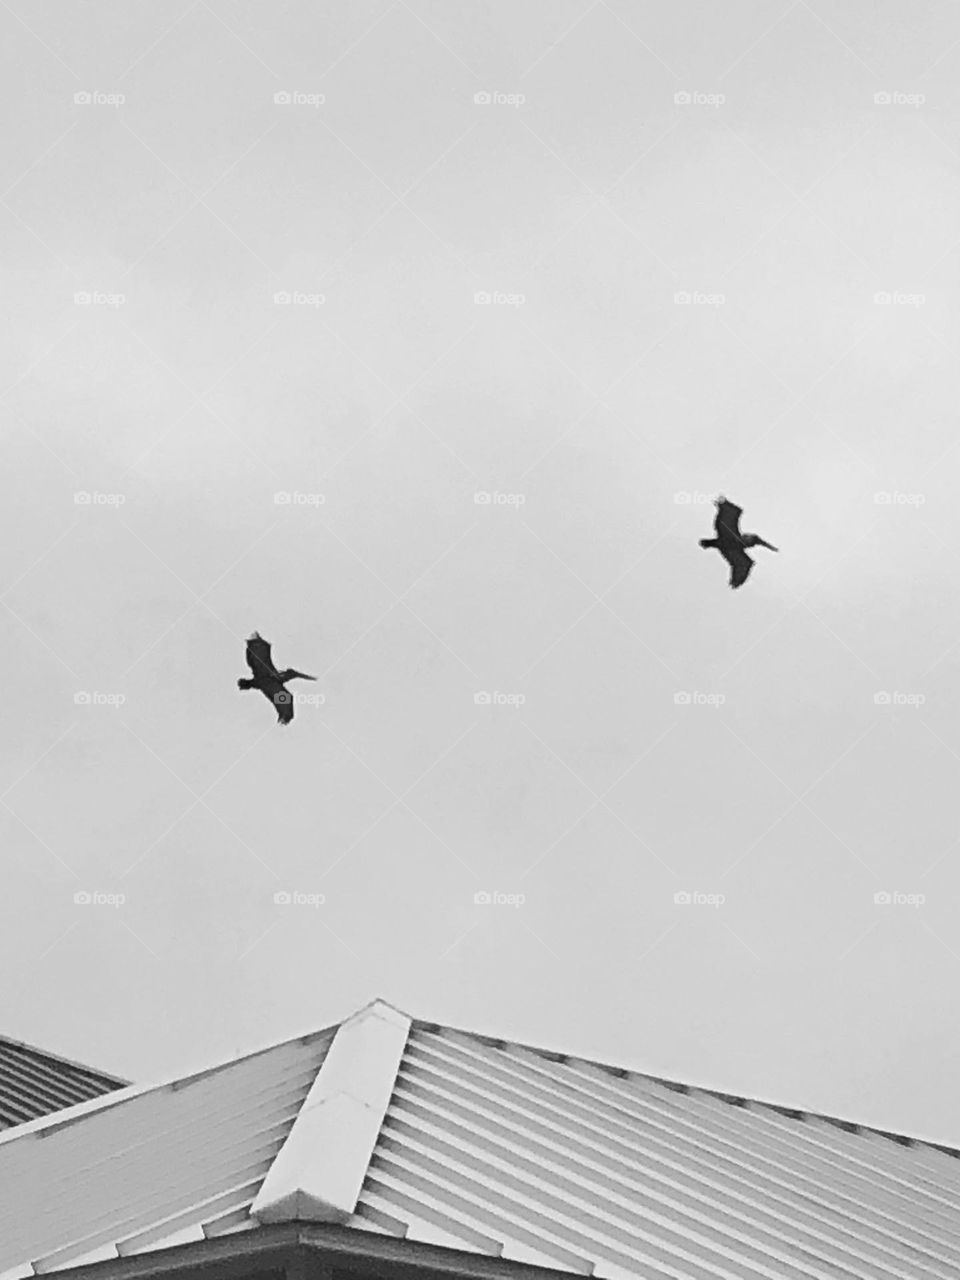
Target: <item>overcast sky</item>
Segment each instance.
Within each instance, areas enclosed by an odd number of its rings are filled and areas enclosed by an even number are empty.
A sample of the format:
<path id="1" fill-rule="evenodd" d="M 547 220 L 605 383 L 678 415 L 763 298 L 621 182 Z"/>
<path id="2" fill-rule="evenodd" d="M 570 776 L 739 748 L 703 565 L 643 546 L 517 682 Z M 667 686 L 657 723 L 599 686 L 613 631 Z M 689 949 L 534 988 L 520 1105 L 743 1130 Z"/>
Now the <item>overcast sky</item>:
<path id="1" fill-rule="evenodd" d="M 2 244 L 0 638 L 6 659 L 0 778 L 4 889 L 0 899 L 0 1031 L 142 1082 L 188 1071 L 336 1021 L 378 994 L 417 1016 L 959 1144 L 960 669 L 956 492 L 960 415 L 960 10 L 931 0 L 471 0 L 96 0 L 13 0 L 0 11 Z M 252 629 L 272 640 L 276 662 L 318 675 L 284 729 L 261 694 L 236 690 Z M 700 550 L 720 491 L 744 506 L 743 524 L 775 544 L 735 594 L 717 552 Z"/>

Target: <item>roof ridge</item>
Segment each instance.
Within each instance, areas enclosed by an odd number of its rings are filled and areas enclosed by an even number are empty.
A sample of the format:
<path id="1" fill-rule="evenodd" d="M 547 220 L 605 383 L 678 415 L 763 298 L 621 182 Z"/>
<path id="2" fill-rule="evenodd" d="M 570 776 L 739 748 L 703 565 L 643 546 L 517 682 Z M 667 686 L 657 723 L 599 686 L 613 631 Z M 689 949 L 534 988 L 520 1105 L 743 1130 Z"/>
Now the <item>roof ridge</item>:
<path id="1" fill-rule="evenodd" d="M 294 1218 L 343 1223 L 354 1213 L 381 1131 L 408 1041 L 411 1019 L 383 1000 L 373 1000 L 339 1025 L 310 1089 L 251 1206 L 250 1214 L 261 1222 L 281 1222 Z"/>

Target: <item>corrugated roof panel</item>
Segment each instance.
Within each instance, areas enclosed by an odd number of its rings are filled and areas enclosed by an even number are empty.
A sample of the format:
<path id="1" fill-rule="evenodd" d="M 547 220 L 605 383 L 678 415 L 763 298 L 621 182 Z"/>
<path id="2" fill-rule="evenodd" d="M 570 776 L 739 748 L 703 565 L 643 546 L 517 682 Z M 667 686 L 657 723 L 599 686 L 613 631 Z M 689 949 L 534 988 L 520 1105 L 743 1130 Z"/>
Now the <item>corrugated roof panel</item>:
<path id="1" fill-rule="evenodd" d="M 18 1041 L 0 1037 L 0 1129 L 17 1125 L 123 1087 L 127 1082 Z"/>
<path id="2" fill-rule="evenodd" d="M 5 1185 L 22 1187 L 28 1204 L 39 1212 L 24 1212 L 23 1198 L 4 1197 L 0 1202 L 0 1273 L 29 1259 L 39 1272 L 77 1264 L 89 1255 L 117 1256 L 204 1236 L 203 1225 L 208 1219 L 222 1230 L 237 1229 L 293 1123 L 329 1047 L 334 1029 L 322 1035 L 283 1044 L 182 1081 L 149 1089 L 56 1124 L 29 1131 L 0 1145 L 0 1172 Z M 233 1214 L 242 1215 L 228 1228 L 222 1223 Z"/>
<path id="3" fill-rule="evenodd" d="M 376 1001 L 340 1026 L 166 1085 L 73 1103 L 70 1110 L 0 1134 L 0 1182 L 21 1189 L 18 1198 L 0 1196 L 0 1280 L 12 1280 L 260 1228 L 262 1201 L 278 1222 L 302 1211 L 305 1197 L 335 1208 L 357 1230 L 610 1280 L 958 1280 L 960 1273 L 960 1160 L 948 1149 L 840 1121 L 605 1067 L 586 1061 L 409 1020 Z M 60 1096 L 19 1063 L 9 1072 L 20 1090 L 29 1082 L 49 1101 Z M 339 1054 L 325 1057 L 335 1034 L 342 1035 Z M 264 1182 L 275 1173 L 272 1196 Z"/>
<path id="4" fill-rule="evenodd" d="M 744 1132 L 743 1109 L 731 1107 L 708 1096 L 691 1094 L 683 1099 L 688 1115 L 672 1112 L 670 1120 L 662 1122 L 656 1137 L 645 1133 L 645 1151 L 649 1142 L 676 1134 L 675 1149 L 684 1155 L 686 1165 L 696 1167 L 697 1150 L 717 1150 L 723 1160 L 747 1146 L 756 1151 L 755 1163 L 772 1187 L 790 1188 L 790 1169 L 805 1138 L 808 1121 L 790 1122 L 789 1140 L 780 1152 L 767 1153 Z M 855 1173 L 860 1172 L 860 1160 L 845 1159 L 831 1161 L 829 1171 L 839 1184 L 844 1182 L 853 1212 L 870 1219 L 872 1231 L 888 1231 L 909 1241 L 912 1234 L 927 1250 L 931 1246 L 928 1234 L 918 1233 L 903 1212 L 904 1200 L 890 1195 L 882 1174 L 872 1183 L 847 1179 L 845 1165 L 852 1165 Z M 915 1214 L 933 1222 L 946 1239 L 960 1245 L 955 1219 L 939 1211 L 933 1200 L 940 1200 L 940 1189 L 935 1190 L 929 1203 L 921 1205 L 908 1195 L 907 1200 Z M 816 1194 L 826 1209 L 848 1204 L 822 1192 L 824 1179 L 804 1167 L 799 1175 L 795 1169 L 792 1184 L 802 1188 L 806 1199 Z M 630 1108 L 631 1090 L 635 1088 L 654 1116 L 660 1099 L 649 1091 L 649 1081 L 619 1081 L 618 1105 Z M 960 1172 L 956 1162 L 938 1152 L 931 1152 L 944 1166 L 942 1173 L 951 1180 Z M 771 1109 L 755 1104 L 745 1110 L 754 1117 L 759 1134 Z M 704 1110 L 724 1146 L 711 1146 L 707 1126 L 702 1123 Z M 915 1169 L 914 1187 L 929 1180 L 921 1167 Z M 630 1113 L 643 1133 L 644 1113 L 633 1109 Z M 871 1134 L 864 1136 L 866 1142 L 873 1141 L 892 1147 L 888 1141 Z M 817 1128 L 839 1136 L 839 1131 L 822 1121 Z M 727 1175 L 747 1172 L 730 1163 L 726 1171 Z M 900 1194 L 912 1184 L 898 1182 L 894 1190 Z M 891 1226 L 891 1218 L 902 1223 L 894 1230 Z"/>
<path id="5" fill-rule="evenodd" d="M 593 1261 L 598 1276 L 629 1275 L 700 1280 L 956 1280 L 960 1270 L 960 1161 L 924 1143 L 904 1145 L 866 1130 L 720 1096 L 464 1033 L 414 1024 L 353 1225 L 363 1230 L 367 1213 L 396 1224 L 418 1221 L 417 1203 L 427 1196 L 447 1232 L 457 1235 L 457 1222 L 501 1243 L 506 1257 L 512 1247 L 560 1249 L 580 1262 Z M 555 1254 L 549 1265 L 580 1269 Z"/>

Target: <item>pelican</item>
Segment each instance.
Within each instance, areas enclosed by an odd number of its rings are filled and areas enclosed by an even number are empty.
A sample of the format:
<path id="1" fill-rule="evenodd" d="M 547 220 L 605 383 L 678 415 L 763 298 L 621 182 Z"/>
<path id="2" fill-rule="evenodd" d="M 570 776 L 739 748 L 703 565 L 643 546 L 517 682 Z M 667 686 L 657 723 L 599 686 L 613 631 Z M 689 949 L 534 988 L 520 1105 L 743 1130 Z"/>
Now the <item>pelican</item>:
<path id="1" fill-rule="evenodd" d="M 246 641 L 246 661 L 253 674 L 253 679 L 241 678 L 236 681 L 240 690 L 258 689 L 273 703 L 277 711 L 279 724 L 288 725 L 294 717 L 293 696 L 285 689 L 285 683 L 294 678 L 313 680 L 317 678 L 291 668 L 278 672 L 272 660 L 270 644 L 255 631 Z"/>
<path id="2" fill-rule="evenodd" d="M 731 568 L 730 583 L 731 588 L 738 588 L 746 581 L 754 562 L 744 549 L 762 546 L 775 552 L 779 549 L 755 534 L 741 533 L 739 526 L 742 509 L 721 495 L 715 502 L 717 509 L 715 524 L 716 537 L 712 539 L 700 539 L 700 547 L 718 549 Z"/>

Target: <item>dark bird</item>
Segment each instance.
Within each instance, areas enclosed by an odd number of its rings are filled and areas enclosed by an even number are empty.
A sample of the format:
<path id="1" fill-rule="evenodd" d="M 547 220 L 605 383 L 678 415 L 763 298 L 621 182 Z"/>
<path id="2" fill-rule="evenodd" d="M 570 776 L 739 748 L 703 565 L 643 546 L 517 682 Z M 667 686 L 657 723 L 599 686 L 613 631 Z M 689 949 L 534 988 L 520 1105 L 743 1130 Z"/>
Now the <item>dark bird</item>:
<path id="1" fill-rule="evenodd" d="M 712 539 L 700 539 L 700 547 L 718 549 L 731 568 L 730 583 L 731 588 L 737 588 L 746 581 L 754 562 L 744 549 L 762 546 L 774 551 L 779 549 L 755 534 L 741 533 L 739 523 L 743 510 L 721 495 L 716 501 L 717 511 L 715 522 L 716 537 Z"/>
<path id="2" fill-rule="evenodd" d="M 293 697 L 285 688 L 286 683 L 293 678 L 315 680 L 316 678 L 291 668 L 278 672 L 272 660 L 270 644 L 255 631 L 248 639 L 246 645 L 246 661 L 254 675 L 252 679 L 238 678 L 238 688 L 242 690 L 258 689 L 274 704 L 280 724 L 290 724 L 294 716 Z"/>

